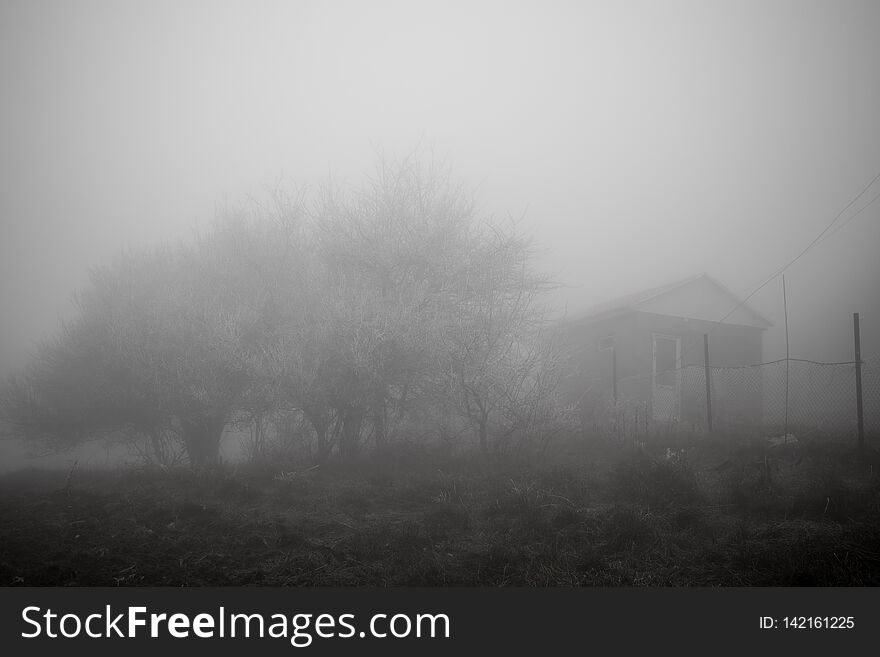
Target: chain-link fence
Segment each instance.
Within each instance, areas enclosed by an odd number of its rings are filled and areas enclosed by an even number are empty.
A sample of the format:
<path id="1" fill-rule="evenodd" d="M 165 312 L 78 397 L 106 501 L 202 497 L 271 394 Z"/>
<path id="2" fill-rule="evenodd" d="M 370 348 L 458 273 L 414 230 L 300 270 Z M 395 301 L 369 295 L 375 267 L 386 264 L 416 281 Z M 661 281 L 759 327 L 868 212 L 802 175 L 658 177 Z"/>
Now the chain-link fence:
<path id="1" fill-rule="evenodd" d="M 826 363 L 797 359 L 784 360 L 742 367 L 709 367 L 713 431 L 780 437 L 788 433 L 800 438 L 811 434 L 855 434 L 857 425 L 856 362 Z M 621 437 L 637 437 L 665 431 L 704 432 L 708 427 L 708 408 L 706 394 L 706 368 L 701 365 L 690 365 L 675 371 L 675 377 L 667 377 L 662 388 L 651 375 L 622 379 L 617 383 L 618 395 L 615 401 L 606 382 L 595 383 L 591 388 L 602 393 L 583 397 L 580 403 L 583 428 L 614 434 Z M 880 436 L 880 355 L 862 361 L 861 370 L 864 432 L 875 444 Z"/>
<path id="2" fill-rule="evenodd" d="M 710 384 L 713 428 L 721 430 L 754 429 L 768 434 L 801 433 L 817 431 L 831 433 L 851 433 L 857 429 L 856 362 L 825 363 L 798 359 L 784 359 L 775 362 L 743 367 L 712 367 Z M 880 356 L 862 362 L 861 368 L 864 430 L 867 434 L 880 431 Z M 707 416 L 705 368 L 701 366 L 683 367 L 681 389 L 682 419 L 694 419 Z"/>

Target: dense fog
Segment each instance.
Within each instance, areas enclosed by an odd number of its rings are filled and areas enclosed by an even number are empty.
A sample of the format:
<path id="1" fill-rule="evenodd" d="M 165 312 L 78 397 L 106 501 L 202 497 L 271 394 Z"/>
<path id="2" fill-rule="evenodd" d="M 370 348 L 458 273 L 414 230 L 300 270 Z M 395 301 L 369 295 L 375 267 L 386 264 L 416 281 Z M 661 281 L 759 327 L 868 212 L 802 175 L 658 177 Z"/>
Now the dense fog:
<path id="1" fill-rule="evenodd" d="M 880 262 L 874 253 L 880 240 L 880 180 L 867 187 L 880 168 L 880 80 L 876 73 L 880 6 L 871 2 L 382 2 L 5 2 L 0 7 L 0 309 L 0 375 L 5 381 L 74 316 L 73 292 L 87 288 L 90 268 L 109 265 L 124 251 L 192 241 L 218 217 L 269 199 L 273 190 L 310 194 L 325 188 L 360 189 L 379 161 L 442 162 L 453 180 L 474 198 L 476 220 L 515 226 L 536 248 L 534 269 L 559 283 L 547 296 L 551 317 L 571 316 L 610 298 L 706 272 L 769 319 L 762 359 L 786 356 L 781 273 L 785 269 L 791 356 L 822 361 L 852 360 L 852 312 L 861 313 L 863 358 L 880 353 Z M 21 461 L 18 447 L 5 446 L 4 468 Z"/>

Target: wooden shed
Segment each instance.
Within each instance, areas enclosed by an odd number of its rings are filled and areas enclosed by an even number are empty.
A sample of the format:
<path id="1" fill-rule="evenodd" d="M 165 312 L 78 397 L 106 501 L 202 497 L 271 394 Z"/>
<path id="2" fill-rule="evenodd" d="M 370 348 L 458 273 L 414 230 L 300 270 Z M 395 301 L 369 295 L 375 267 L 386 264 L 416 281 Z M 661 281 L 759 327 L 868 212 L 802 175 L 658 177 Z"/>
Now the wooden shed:
<path id="1" fill-rule="evenodd" d="M 763 332 L 771 323 L 707 274 L 702 274 L 603 303 L 578 316 L 561 321 L 554 334 L 564 347 L 565 373 L 561 388 L 564 403 L 577 408 L 585 424 L 601 424 L 624 413 L 627 421 L 647 424 L 682 422 L 703 426 L 706 417 L 704 335 L 709 334 L 710 366 L 730 368 L 750 366 L 761 362 Z M 761 417 L 762 395 L 760 382 L 743 379 L 739 390 L 712 391 L 712 401 L 729 421 L 739 417 L 753 421 Z M 725 381 L 737 380 L 726 376 Z"/>

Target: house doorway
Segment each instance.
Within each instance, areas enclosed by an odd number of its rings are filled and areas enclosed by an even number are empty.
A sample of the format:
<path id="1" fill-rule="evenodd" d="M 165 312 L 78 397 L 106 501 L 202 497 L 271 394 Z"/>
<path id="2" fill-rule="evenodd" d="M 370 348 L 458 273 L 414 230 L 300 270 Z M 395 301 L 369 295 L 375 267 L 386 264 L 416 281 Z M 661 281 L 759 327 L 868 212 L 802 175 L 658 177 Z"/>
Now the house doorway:
<path id="1" fill-rule="evenodd" d="M 681 397 L 681 337 L 659 334 L 653 334 L 652 365 L 652 417 L 654 421 L 667 422 L 678 421 L 680 417 Z"/>

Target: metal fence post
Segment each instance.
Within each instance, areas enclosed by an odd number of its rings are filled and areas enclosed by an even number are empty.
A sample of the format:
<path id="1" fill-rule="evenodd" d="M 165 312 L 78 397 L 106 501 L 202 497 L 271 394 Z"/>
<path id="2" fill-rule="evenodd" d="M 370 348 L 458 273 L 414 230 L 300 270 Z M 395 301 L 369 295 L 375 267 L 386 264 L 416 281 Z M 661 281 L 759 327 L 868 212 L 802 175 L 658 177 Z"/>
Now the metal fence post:
<path id="1" fill-rule="evenodd" d="M 617 367 L 616 350 L 616 346 L 613 346 L 611 350 L 612 366 L 612 383 L 613 399 L 616 404 L 618 400 L 618 384 Z"/>
<path id="2" fill-rule="evenodd" d="M 707 333 L 704 336 L 704 353 L 705 375 L 706 400 L 707 422 L 708 431 L 711 433 L 713 430 L 713 424 L 711 400 L 711 380 L 709 354 L 709 337 Z"/>
<path id="3" fill-rule="evenodd" d="M 789 346 L 789 328 L 787 306 L 787 299 L 785 281 L 785 277 L 783 273 L 782 280 L 783 298 L 784 304 L 785 326 L 786 348 L 785 371 L 785 411 L 783 441 L 787 445 L 789 432 L 789 381 L 790 361 Z"/>
<path id="4" fill-rule="evenodd" d="M 860 336 L 859 313 L 853 313 L 853 319 L 855 362 L 856 388 L 857 418 L 858 436 L 858 446 L 861 456 L 864 457 L 865 452 L 864 437 L 863 401 L 862 392 L 861 364 L 860 341 Z"/>

